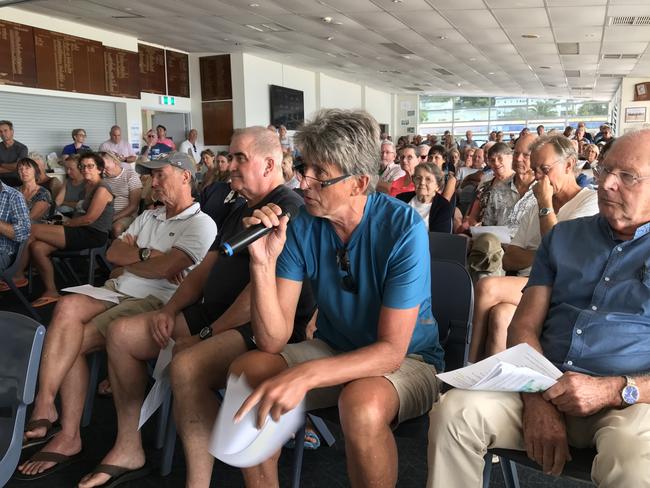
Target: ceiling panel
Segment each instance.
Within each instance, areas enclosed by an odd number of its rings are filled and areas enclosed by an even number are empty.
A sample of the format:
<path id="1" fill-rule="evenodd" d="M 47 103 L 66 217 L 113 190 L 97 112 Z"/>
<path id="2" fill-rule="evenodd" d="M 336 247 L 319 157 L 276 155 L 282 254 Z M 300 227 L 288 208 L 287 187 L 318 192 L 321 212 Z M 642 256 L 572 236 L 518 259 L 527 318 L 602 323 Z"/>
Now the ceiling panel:
<path id="1" fill-rule="evenodd" d="M 597 25 L 602 25 L 604 21 L 605 15 L 606 7 L 593 6 L 588 8 L 576 7 L 554 7 L 549 9 L 551 19 L 554 25 L 592 26 Z"/>
<path id="2" fill-rule="evenodd" d="M 493 11 L 494 15 L 504 28 L 510 28 L 515 26 L 520 27 L 549 27 L 550 23 L 545 8 L 521 8 L 519 9 L 497 9 Z"/>
<path id="3" fill-rule="evenodd" d="M 605 29 L 605 33 L 604 42 L 615 42 L 623 40 L 627 42 L 648 42 L 650 39 L 650 26 L 610 26 Z"/>
<path id="4" fill-rule="evenodd" d="M 425 11 L 393 12 L 393 15 L 402 21 L 406 25 L 416 30 L 429 30 L 433 32 L 434 29 L 450 29 L 451 25 L 440 14 L 430 9 Z"/>
<path id="5" fill-rule="evenodd" d="M 486 0 L 487 5 L 493 9 L 504 8 L 525 8 L 544 7 L 544 0 Z"/>
<path id="6" fill-rule="evenodd" d="M 486 9 L 480 10 L 452 10 L 445 12 L 445 15 L 452 24 L 460 28 L 467 27 L 485 29 L 492 29 L 499 28 L 499 25 L 490 12 Z"/>
<path id="7" fill-rule="evenodd" d="M 428 2 L 434 7 L 441 10 L 459 10 L 480 9 L 485 7 L 483 0 L 428 0 Z"/>

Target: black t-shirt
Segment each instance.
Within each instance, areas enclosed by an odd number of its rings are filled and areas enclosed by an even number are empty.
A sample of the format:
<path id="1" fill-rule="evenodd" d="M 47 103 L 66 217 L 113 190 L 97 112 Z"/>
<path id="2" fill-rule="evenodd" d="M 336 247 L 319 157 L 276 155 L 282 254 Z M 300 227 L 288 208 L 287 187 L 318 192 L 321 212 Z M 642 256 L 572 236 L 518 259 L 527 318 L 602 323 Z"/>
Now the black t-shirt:
<path id="1" fill-rule="evenodd" d="M 220 255 L 210 273 L 203 289 L 203 302 L 217 318 L 226 311 L 250 281 L 248 249 L 245 249 L 230 257 Z M 242 219 L 252 215 L 253 211 L 270 203 L 274 203 L 284 209 L 287 203 L 301 207 L 304 203 L 303 199 L 295 192 L 284 185 L 280 185 L 267 195 L 260 203 L 253 207 L 243 205 L 233 209 L 224 221 L 210 250 L 218 252 L 221 244 L 243 230 Z M 304 327 L 313 314 L 316 305 L 307 280 L 303 286 L 295 317 L 296 330 L 293 335 L 301 329 L 304 336 Z"/>
<path id="2" fill-rule="evenodd" d="M 237 194 L 234 190 L 231 190 L 229 182 L 215 182 L 204 188 L 199 197 L 199 201 L 202 211 L 211 217 L 215 222 L 220 234 L 224 221 L 228 215 L 237 208 L 245 204 L 245 199 Z"/>

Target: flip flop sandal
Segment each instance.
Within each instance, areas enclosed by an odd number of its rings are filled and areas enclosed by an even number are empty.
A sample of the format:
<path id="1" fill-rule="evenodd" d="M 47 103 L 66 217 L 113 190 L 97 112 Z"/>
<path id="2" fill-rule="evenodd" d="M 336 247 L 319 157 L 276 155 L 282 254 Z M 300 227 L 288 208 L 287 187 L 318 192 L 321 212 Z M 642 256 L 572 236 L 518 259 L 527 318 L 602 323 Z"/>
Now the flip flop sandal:
<path id="1" fill-rule="evenodd" d="M 56 303 L 59 299 L 61 297 L 40 297 L 30 304 L 35 308 L 39 308 L 52 303 Z"/>
<path id="2" fill-rule="evenodd" d="M 91 474 L 101 473 L 108 474 L 110 477 L 104 484 L 95 486 L 98 488 L 113 488 L 124 483 L 142 478 L 148 475 L 151 471 L 150 467 L 146 464 L 142 467 L 137 469 L 131 469 L 119 466 L 106 464 L 99 464 L 92 472 Z"/>
<path id="3" fill-rule="evenodd" d="M 14 285 L 18 288 L 21 288 L 27 286 L 29 282 L 27 278 L 23 278 L 23 279 L 16 281 L 14 281 Z M 9 285 L 5 282 L 4 281 L 0 282 L 0 292 L 3 292 L 8 291 L 11 289 Z"/>
<path id="4" fill-rule="evenodd" d="M 13 478 L 20 480 L 34 480 L 43 478 L 61 470 L 62 469 L 82 459 L 81 453 L 69 456 L 58 453 L 41 451 L 33 455 L 29 460 L 30 461 L 55 462 L 56 464 L 42 472 L 31 475 L 27 475 L 17 471 L 14 473 Z"/>
<path id="5" fill-rule="evenodd" d="M 62 429 L 58 422 L 53 423 L 46 419 L 37 419 L 28 422 L 25 427 L 24 432 L 31 431 L 36 429 L 45 427 L 46 431 L 45 435 L 38 437 L 34 437 L 24 440 L 23 443 L 22 449 L 26 449 L 46 443 L 51 439 Z"/>

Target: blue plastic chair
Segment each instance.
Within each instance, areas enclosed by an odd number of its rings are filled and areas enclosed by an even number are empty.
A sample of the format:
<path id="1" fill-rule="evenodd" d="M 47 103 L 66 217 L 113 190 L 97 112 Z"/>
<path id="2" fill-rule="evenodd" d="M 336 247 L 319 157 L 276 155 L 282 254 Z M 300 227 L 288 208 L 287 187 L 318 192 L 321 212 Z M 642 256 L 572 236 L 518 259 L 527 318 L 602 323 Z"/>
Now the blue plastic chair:
<path id="1" fill-rule="evenodd" d="M 33 403 L 45 331 L 45 327 L 28 317 L 12 312 L 0 312 L 0 335 L 3 339 L 0 343 L 0 486 L 4 486 L 13 474 L 20 459 L 27 405 Z"/>

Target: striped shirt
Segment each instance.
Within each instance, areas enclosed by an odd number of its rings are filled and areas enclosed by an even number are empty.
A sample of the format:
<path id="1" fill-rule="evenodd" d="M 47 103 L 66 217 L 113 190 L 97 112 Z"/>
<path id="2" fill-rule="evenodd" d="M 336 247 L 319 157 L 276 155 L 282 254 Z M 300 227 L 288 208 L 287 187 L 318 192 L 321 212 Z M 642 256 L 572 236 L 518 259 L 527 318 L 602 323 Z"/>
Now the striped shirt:
<path id="1" fill-rule="evenodd" d="M 113 206 L 114 206 L 115 213 L 118 213 L 128 206 L 129 202 L 129 193 L 134 190 L 142 188 L 141 180 L 135 171 L 129 168 L 122 168 L 121 172 L 118 176 L 112 177 L 104 176 L 104 180 L 109 186 L 114 196 Z"/>
<path id="2" fill-rule="evenodd" d="M 10 239 L 4 235 L 0 235 L 0 253 L 12 255 L 18 250 L 18 243 L 25 241 L 29 237 L 31 226 L 29 212 L 23 195 L 18 191 L 0 182 L 0 221 L 6 223 L 11 224 L 14 230 L 14 239 Z"/>

